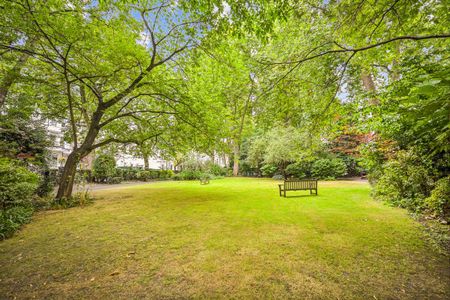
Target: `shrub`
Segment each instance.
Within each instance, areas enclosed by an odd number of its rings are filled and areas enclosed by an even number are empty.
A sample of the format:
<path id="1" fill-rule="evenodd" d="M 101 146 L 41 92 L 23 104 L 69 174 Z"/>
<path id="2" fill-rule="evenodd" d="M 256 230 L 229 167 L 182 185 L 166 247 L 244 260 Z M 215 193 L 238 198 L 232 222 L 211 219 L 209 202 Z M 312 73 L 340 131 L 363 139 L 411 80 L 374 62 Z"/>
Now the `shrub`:
<path id="1" fill-rule="evenodd" d="M 143 181 L 149 181 L 147 180 L 151 179 L 152 175 L 150 171 L 146 170 L 145 171 L 141 171 L 137 173 L 137 179 Z"/>
<path id="2" fill-rule="evenodd" d="M 277 180 L 284 180 L 284 179 L 283 175 L 277 174 L 278 175 L 274 175 L 272 178 L 272 179 Z"/>
<path id="3" fill-rule="evenodd" d="M 211 164 L 208 169 L 208 173 L 209 173 L 215 176 L 226 176 L 227 174 L 227 169 L 216 164 Z"/>
<path id="4" fill-rule="evenodd" d="M 39 176 L 24 167 L 20 166 L 18 162 L 5 158 L 0 158 L 0 208 L 6 209 L 15 206 L 30 206 L 32 198 L 39 184 Z"/>
<path id="5" fill-rule="evenodd" d="M 177 181 L 182 180 L 182 178 L 180 174 L 174 174 L 172 177 L 173 180 Z"/>
<path id="6" fill-rule="evenodd" d="M 418 212 L 424 208 L 424 199 L 429 196 L 433 185 L 431 171 L 427 166 L 425 161 L 410 151 L 399 151 L 396 158 L 389 161 L 382 166 L 382 173 L 375 185 L 373 191 L 375 198 L 397 206 L 409 209 L 411 211 Z"/>
<path id="7" fill-rule="evenodd" d="M 139 168 L 127 167 L 124 167 L 120 168 L 116 168 L 116 176 L 122 177 L 125 181 L 137 180 L 138 178 L 138 173 L 142 171 L 143 170 Z"/>
<path id="8" fill-rule="evenodd" d="M 31 206 L 25 207 L 16 206 L 5 210 L 0 210 L 0 240 L 5 239 L 13 235 L 13 233 L 19 229 L 22 225 L 28 223 L 31 219 L 33 213 L 33 209 Z"/>
<path id="9" fill-rule="evenodd" d="M 431 196 L 425 199 L 425 205 L 427 210 L 431 213 L 438 217 L 442 218 L 448 222 L 450 221 L 450 176 L 448 176 L 438 180 L 435 185 L 435 187 L 431 193 Z"/>
<path id="10" fill-rule="evenodd" d="M 36 192 L 39 197 L 45 197 L 51 194 L 57 184 L 57 176 L 56 172 L 51 172 L 53 171 L 46 169 L 43 173 L 41 177 L 40 183 L 38 187 Z"/>
<path id="11" fill-rule="evenodd" d="M 265 165 L 260 168 L 262 169 L 260 169 L 263 176 L 272 177 L 278 169 L 279 168 L 275 165 L 271 164 L 265 164 Z"/>
<path id="12" fill-rule="evenodd" d="M 346 166 L 347 172 L 346 176 L 347 175 L 350 176 L 360 176 L 363 171 L 363 168 L 360 166 L 359 165 L 357 160 L 353 157 L 352 156 L 340 153 L 337 155 L 339 159 L 342 159 Z"/>
<path id="13" fill-rule="evenodd" d="M 122 177 L 111 177 L 113 178 L 109 178 L 108 181 L 109 184 L 120 184 L 122 181 L 123 180 Z"/>
<path id="14" fill-rule="evenodd" d="M 310 165 L 304 162 L 297 162 L 287 166 L 285 170 L 286 174 L 286 175 L 294 177 L 300 179 L 307 177 L 310 172 Z"/>
<path id="15" fill-rule="evenodd" d="M 342 159 L 336 158 L 331 159 L 327 158 L 322 158 L 324 159 L 319 159 L 315 161 L 312 165 L 311 169 L 311 173 L 312 177 L 319 179 L 329 179 L 333 180 L 337 177 L 343 176 L 347 174 L 346 166 Z"/>
<path id="16" fill-rule="evenodd" d="M 202 180 L 211 180 L 215 177 L 211 174 L 207 173 L 202 173 L 201 175 L 200 173 L 199 179 Z"/>
<path id="17" fill-rule="evenodd" d="M 185 170 L 181 172 L 173 175 L 172 178 L 174 180 L 199 180 L 203 174 L 206 174 L 199 171 L 195 171 Z"/>
<path id="18" fill-rule="evenodd" d="M 174 174 L 175 173 L 171 170 L 161 170 L 159 173 L 159 178 L 162 179 L 167 179 L 171 178 Z"/>
<path id="19" fill-rule="evenodd" d="M 104 155 L 99 155 L 95 160 L 93 166 L 93 175 L 96 179 L 97 182 L 106 182 L 109 177 L 113 177 L 115 176 L 116 168 L 115 170 L 116 163 L 114 157 L 110 155 L 102 154 Z"/>
<path id="20" fill-rule="evenodd" d="M 199 180 L 202 174 L 202 172 L 200 171 L 191 171 L 187 170 L 189 171 L 184 171 L 180 172 L 180 177 L 181 175 L 182 180 Z"/>

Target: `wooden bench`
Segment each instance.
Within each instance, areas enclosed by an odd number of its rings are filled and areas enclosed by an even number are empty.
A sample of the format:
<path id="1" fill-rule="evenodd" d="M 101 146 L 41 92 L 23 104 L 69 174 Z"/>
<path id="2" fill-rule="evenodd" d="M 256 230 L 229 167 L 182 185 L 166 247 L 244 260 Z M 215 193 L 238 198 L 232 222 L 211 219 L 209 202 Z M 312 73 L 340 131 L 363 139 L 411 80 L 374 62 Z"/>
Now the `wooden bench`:
<path id="1" fill-rule="evenodd" d="M 317 195 L 318 191 L 318 181 L 315 179 L 304 180 L 290 179 L 291 180 L 286 180 L 285 179 L 284 184 L 279 184 L 279 191 L 280 197 L 282 196 L 282 192 L 283 192 L 283 196 L 286 197 L 286 191 L 308 190 L 310 190 L 310 194 L 312 194 L 313 189 L 315 191 L 315 195 Z"/>

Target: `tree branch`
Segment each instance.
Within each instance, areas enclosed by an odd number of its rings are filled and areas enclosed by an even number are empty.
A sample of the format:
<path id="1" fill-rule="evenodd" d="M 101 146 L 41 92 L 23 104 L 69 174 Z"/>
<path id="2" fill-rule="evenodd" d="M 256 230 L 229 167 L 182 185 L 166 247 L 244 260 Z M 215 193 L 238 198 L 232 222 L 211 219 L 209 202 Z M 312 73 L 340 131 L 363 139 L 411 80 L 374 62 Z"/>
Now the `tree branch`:
<path id="1" fill-rule="evenodd" d="M 115 138 L 108 138 L 108 139 L 93 145 L 89 148 L 91 152 L 93 150 L 94 150 L 98 148 L 114 142 L 115 143 L 127 144 L 132 143 L 136 143 L 136 141 L 135 139 L 131 139 L 123 140 Z M 143 141 L 154 138 L 162 134 L 162 132 L 158 132 L 158 133 L 148 137 Z"/>
<path id="2" fill-rule="evenodd" d="M 364 51 L 384 45 L 395 41 L 402 40 L 411 40 L 415 41 L 431 39 L 439 39 L 450 38 L 450 33 L 444 33 L 440 34 L 420 36 L 400 36 L 389 39 L 373 44 L 357 48 L 346 48 L 339 45 L 340 49 L 332 50 L 328 50 L 315 55 L 307 56 L 299 60 L 294 61 L 282 62 L 260 63 L 268 65 L 281 65 L 294 64 L 299 65 L 304 62 L 323 56 L 330 54 L 339 53 L 353 52 L 355 53 Z"/>

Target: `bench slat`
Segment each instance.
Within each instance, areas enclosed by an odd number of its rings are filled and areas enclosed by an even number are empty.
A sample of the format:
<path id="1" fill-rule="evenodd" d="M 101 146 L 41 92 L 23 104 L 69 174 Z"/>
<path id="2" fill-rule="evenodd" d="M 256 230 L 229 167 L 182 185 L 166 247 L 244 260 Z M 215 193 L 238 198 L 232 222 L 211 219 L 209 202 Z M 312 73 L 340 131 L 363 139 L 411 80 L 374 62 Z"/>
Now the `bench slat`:
<path id="1" fill-rule="evenodd" d="M 309 179 L 305 180 L 294 180 L 290 179 L 292 180 L 286 180 L 285 179 L 284 184 L 280 184 L 279 187 L 280 196 L 281 196 L 283 191 L 284 197 L 286 197 L 286 191 L 306 190 L 310 190 L 310 194 L 314 189 L 317 196 L 317 189 L 318 183 L 317 185 L 317 180 L 313 180 Z"/>

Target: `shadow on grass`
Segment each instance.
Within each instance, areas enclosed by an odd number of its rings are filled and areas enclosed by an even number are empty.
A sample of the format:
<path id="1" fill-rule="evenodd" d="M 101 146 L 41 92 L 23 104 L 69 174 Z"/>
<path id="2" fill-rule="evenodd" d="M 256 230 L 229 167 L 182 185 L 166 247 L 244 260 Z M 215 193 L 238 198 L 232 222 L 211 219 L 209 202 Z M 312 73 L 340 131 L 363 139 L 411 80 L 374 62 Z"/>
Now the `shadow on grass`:
<path id="1" fill-rule="evenodd" d="M 313 194 L 308 194 L 306 195 L 289 195 L 291 196 L 287 195 L 286 197 L 281 196 L 280 198 L 303 198 L 316 197 L 319 195 Z"/>

